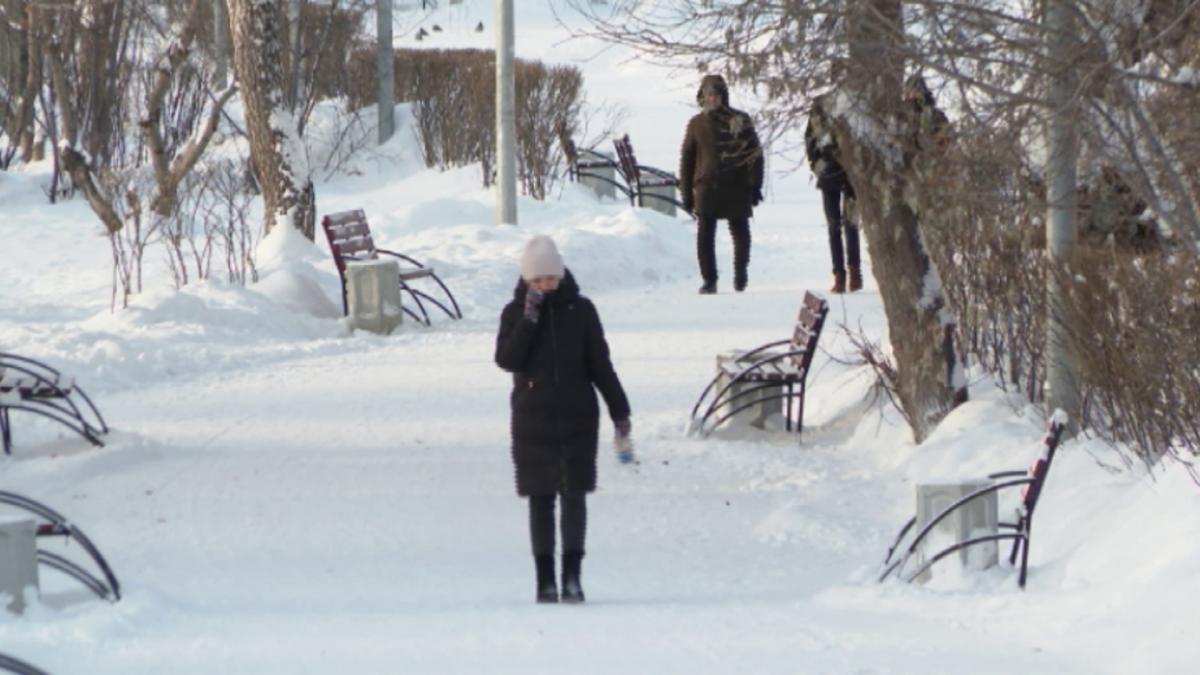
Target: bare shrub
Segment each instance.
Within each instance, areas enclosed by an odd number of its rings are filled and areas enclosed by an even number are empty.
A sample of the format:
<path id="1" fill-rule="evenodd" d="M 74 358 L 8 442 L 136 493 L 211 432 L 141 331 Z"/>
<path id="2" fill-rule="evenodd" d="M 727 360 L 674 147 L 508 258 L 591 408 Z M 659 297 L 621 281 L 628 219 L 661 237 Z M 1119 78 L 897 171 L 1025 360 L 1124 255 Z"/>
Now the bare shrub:
<path id="1" fill-rule="evenodd" d="M 210 199 L 206 201 L 203 217 L 206 236 L 214 236 L 220 243 L 228 281 L 244 285 L 258 281 L 255 254 L 260 235 L 260 229 L 249 221 L 250 204 L 254 196 L 247 188 L 242 176 L 244 171 L 239 163 L 231 160 L 224 160 L 210 167 L 207 182 Z"/>
<path id="2" fill-rule="evenodd" d="M 118 307 L 127 308 L 130 295 L 143 291 L 143 264 L 146 250 L 159 233 L 159 229 L 163 220 L 145 208 L 144 196 L 150 192 L 144 172 L 133 170 L 116 171 L 104 170 L 98 176 L 100 187 L 105 193 L 114 197 L 109 204 L 124 225 L 120 229 L 107 229 L 112 257 L 112 288 L 110 302 L 112 310 Z"/>
<path id="3" fill-rule="evenodd" d="M 227 281 L 244 285 L 257 281 L 255 253 L 259 237 L 259 228 L 251 225 L 248 216 L 253 195 L 247 188 L 243 176 L 245 169 L 242 162 L 230 159 L 222 159 L 199 166 L 183 180 L 178 211 L 161 221 L 159 237 L 166 251 L 166 259 L 177 289 L 195 281 L 211 278 L 214 258 L 219 257 L 225 269 Z"/>
<path id="4" fill-rule="evenodd" d="M 563 174 L 559 167 L 564 166 L 560 137 L 573 138 L 578 129 L 581 104 L 582 75 L 576 68 L 557 66 L 546 67 L 538 61 L 517 67 L 515 75 L 517 135 L 519 140 L 518 175 L 525 193 L 543 201 Z"/>
<path id="5" fill-rule="evenodd" d="M 483 186 L 491 186 L 495 171 L 495 104 L 494 51 L 462 49 L 458 50 L 396 50 L 396 99 L 412 103 L 418 141 L 426 166 L 443 170 L 477 162 L 482 166 Z M 575 68 L 518 60 L 515 69 L 518 174 L 524 193 L 543 200 L 564 173 L 564 164 L 558 137 L 562 127 L 572 134 L 578 129 L 582 105 L 582 74 Z M 375 58 L 373 49 L 364 49 L 351 56 L 348 104 L 352 110 L 375 104 Z"/>
<path id="6" fill-rule="evenodd" d="M 1126 443 L 1135 448 L 1137 458 L 1149 466 L 1167 454 L 1187 453 L 1193 461 L 1200 452 L 1200 340 L 1200 280 L 1195 253 L 1185 249 L 1136 254 L 1115 246 L 1085 249 L 1077 255 L 1069 285 L 1068 315 L 1078 350 L 1082 383 L 1088 410 L 1087 422 L 1092 432 L 1111 443 Z"/>
<path id="7" fill-rule="evenodd" d="M 1200 283 L 1195 256 L 1187 247 L 1162 239 L 1148 209 L 1111 168 L 1103 168 L 1086 173 L 1079 194 L 1079 244 L 1070 270 L 1060 272 L 1063 285 L 1070 290 L 1063 312 L 1075 343 L 1085 405 L 1081 422 L 1084 431 L 1131 450 L 1130 462 L 1153 463 L 1168 453 L 1190 463 L 1200 451 L 1200 345 Z M 946 295 L 959 314 L 959 349 L 1004 387 L 1016 390 L 1035 403 L 1043 400 L 1048 268 L 1045 264 L 1045 187 L 1036 171 L 1013 157 L 1019 125 L 992 128 L 964 126 L 928 164 L 916 163 L 913 201 L 920 205 Z"/>
<path id="8" fill-rule="evenodd" d="M 178 208 L 163 221 L 161 239 L 166 249 L 166 258 L 176 289 L 180 288 L 195 280 L 207 279 L 210 275 L 214 244 L 213 232 L 201 222 L 206 203 L 210 198 L 210 185 L 213 175 L 213 167 L 203 166 L 190 173 L 182 179 Z"/>

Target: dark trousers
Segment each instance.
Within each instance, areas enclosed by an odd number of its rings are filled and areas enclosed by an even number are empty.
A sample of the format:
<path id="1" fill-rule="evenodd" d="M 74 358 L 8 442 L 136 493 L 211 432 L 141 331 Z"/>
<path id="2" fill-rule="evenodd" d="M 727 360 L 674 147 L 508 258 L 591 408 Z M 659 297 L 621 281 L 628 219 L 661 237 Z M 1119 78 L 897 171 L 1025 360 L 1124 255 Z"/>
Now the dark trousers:
<path id="1" fill-rule="evenodd" d="M 700 217 L 697 226 L 697 255 L 702 278 L 705 283 L 716 283 L 718 277 L 715 250 L 715 238 L 717 218 Z M 745 281 L 750 257 L 751 238 L 748 218 L 730 218 L 728 224 L 734 247 L 734 271 L 735 281 Z"/>
<path id="2" fill-rule="evenodd" d="M 533 556 L 555 555 L 555 505 L 556 495 L 535 495 L 529 497 L 530 531 Z M 586 533 L 586 493 L 562 493 L 556 496 L 562 503 L 561 531 L 563 552 L 576 552 L 583 553 Z"/>
<path id="3" fill-rule="evenodd" d="M 843 196 L 847 194 L 843 187 L 822 188 L 824 210 L 827 222 L 830 249 L 834 273 L 844 273 L 847 266 L 860 267 L 859 229 L 845 218 L 843 212 Z M 842 242 L 844 232 L 845 249 Z"/>

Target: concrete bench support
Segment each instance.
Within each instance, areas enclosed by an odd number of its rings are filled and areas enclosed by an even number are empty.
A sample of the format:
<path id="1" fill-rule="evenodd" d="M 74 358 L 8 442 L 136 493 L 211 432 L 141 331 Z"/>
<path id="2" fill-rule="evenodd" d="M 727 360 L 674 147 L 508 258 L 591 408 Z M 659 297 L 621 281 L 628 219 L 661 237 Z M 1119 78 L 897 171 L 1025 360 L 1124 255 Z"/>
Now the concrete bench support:
<path id="1" fill-rule="evenodd" d="M 388 335 L 401 324 L 403 315 L 399 282 L 400 267 L 395 259 L 376 259 L 372 260 L 346 262 L 346 278 L 348 313 L 353 329 Z"/>
<path id="2" fill-rule="evenodd" d="M 963 504 L 937 525 L 916 551 L 916 569 L 923 567 L 927 552 L 931 555 L 948 545 L 960 543 L 974 537 L 996 534 L 998 530 L 998 503 L 997 494 L 994 490 Z M 918 484 L 916 490 L 917 513 L 916 518 L 916 532 L 920 530 L 956 501 L 976 491 L 990 486 L 993 482 L 986 480 L 978 480 L 959 483 L 942 483 Z M 998 542 L 988 542 L 962 549 L 957 553 L 963 568 L 979 570 L 996 565 L 998 561 Z M 923 584 L 931 578 L 931 572 L 927 571 L 915 579 Z"/>
<path id="3" fill-rule="evenodd" d="M 638 196 L 639 206 L 652 209 L 671 217 L 676 215 L 677 209 L 674 201 L 677 197 L 677 188 L 673 185 L 643 185 Z M 656 195 L 663 198 L 654 197 L 649 195 Z"/>
<path id="4" fill-rule="evenodd" d="M 763 398 L 770 399 L 755 404 L 739 412 L 725 422 L 725 427 L 749 426 L 760 429 L 767 429 L 772 418 L 782 418 L 784 383 L 773 385 L 759 381 L 747 380 L 734 383 L 723 398 L 726 402 L 718 406 L 714 417 L 719 419 L 741 406 Z M 716 387 L 718 391 L 723 389 L 732 381 L 733 375 L 750 364 L 738 361 L 744 352 L 733 351 L 720 354 L 716 356 L 717 378 Z"/>
<path id="5" fill-rule="evenodd" d="M 617 179 L 615 162 L 608 164 L 598 161 L 581 161 L 579 165 L 578 182 L 582 185 L 592 190 L 598 197 L 615 199 L 617 195 L 616 185 Z M 608 157 L 604 153 L 596 153 Z"/>
<path id="6" fill-rule="evenodd" d="M 6 610 L 20 614 L 24 612 L 26 590 L 32 587 L 36 593 L 39 587 L 36 536 L 36 526 L 34 520 L 9 516 L 0 516 L 0 595 L 8 597 L 4 601 Z"/>

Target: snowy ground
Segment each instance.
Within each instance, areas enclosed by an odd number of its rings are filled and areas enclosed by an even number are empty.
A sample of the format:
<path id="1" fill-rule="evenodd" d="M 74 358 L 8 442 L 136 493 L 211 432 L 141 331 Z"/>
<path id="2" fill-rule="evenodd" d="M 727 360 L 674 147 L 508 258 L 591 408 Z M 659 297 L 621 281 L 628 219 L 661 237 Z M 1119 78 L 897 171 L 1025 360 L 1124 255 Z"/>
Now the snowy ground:
<path id="1" fill-rule="evenodd" d="M 44 501 L 69 516 L 100 545 L 123 583 L 125 599 L 113 606 L 91 599 L 71 581 L 43 568 L 43 596 L 22 616 L 0 613 L 0 650 L 56 673 L 1176 673 L 1191 672 L 1200 653 L 1189 618 L 1200 595 L 1200 492 L 1180 470 L 1117 472 L 1118 455 L 1092 441 L 1064 446 L 1037 513 L 1028 589 L 1020 592 L 1010 566 L 968 573 L 944 565 L 929 585 L 877 584 L 878 564 L 897 527 L 912 513 L 915 483 L 1026 467 L 1038 452 L 1039 416 L 977 376 L 971 397 L 926 444 L 915 448 L 894 411 L 866 402 L 871 377 L 852 364 L 842 324 L 886 338 L 874 279 L 862 293 L 836 298 L 813 375 L 803 443 L 783 433 L 723 434 L 703 441 L 684 434 L 688 413 L 721 350 L 786 337 L 805 289 L 822 291 L 828 283 L 827 250 L 817 196 L 806 175 L 773 175 L 771 200 L 757 213 L 749 291 L 730 293 L 728 235 L 719 232 L 720 295 L 697 296 L 691 225 L 614 202 L 598 202 L 572 186 L 551 203 L 520 201 L 520 228 L 495 228 L 492 195 L 479 189 L 477 166 L 441 174 L 419 171 L 404 130 L 361 175 L 318 185 L 320 212 L 365 207 L 380 242 L 434 263 L 458 295 L 468 318 L 384 337 L 349 333 L 340 319 L 337 282 L 326 249 L 279 238 L 263 244 L 264 281 L 247 289 L 215 281 L 174 292 L 162 281 L 123 312 L 109 313 L 108 247 L 83 199 L 51 207 L 41 196 L 45 167 L 0 176 L 0 348 L 46 360 L 75 374 L 116 429 L 101 450 L 27 416 L 14 415 L 17 448 L 0 462 L 0 487 Z M 602 446 L 599 490 L 591 499 L 584 607 L 535 606 L 524 502 L 514 496 L 507 443 L 509 378 L 491 363 L 496 319 L 515 282 L 517 252 L 533 233 L 551 234 L 604 320 L 615 362 L 631 399 L 639 465 L 623 466 Z M 591 87 L 614 98 L 643 84 L 648 95 L 633 101 L 630 129 L 648 162 L 670 167 L 692 91 L 656 89 L 654 70 L 609 55 L 584 65 Z M 544 11 L 521 8 L 530 27 L 529 54 L 543 56 L 554 30 Z M 475 17 L 460 6 L 453 20 L 473 27 Z"/>

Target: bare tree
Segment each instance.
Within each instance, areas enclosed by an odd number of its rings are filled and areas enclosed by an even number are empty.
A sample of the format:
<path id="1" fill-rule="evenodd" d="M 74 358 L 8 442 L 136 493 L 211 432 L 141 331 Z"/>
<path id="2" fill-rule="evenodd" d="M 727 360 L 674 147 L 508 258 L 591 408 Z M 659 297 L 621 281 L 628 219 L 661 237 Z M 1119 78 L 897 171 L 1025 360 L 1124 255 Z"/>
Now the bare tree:
<path id="1" fill-rule="evenodd" d="M 264 197 L 264 232 L 268 233 L 280 223 L 294 227 L 310 239 L 314 238 L 316 209 L 315 192 L 308 165 L 307 151 L 301 140 L 296 119 L 287 109 L 285 98 L 285 71 L 283 65 L 283 33 L 280 7 L 272 0 L 230 0 L 230 17 L 234 47 L 234 65 L 244 105 L 253 166 Z"/>
<path id="2" fill-rule="evenodd" d="M 683 52 L 701 68 L 719 67 L 736 80 L 765 88 L 765 137 L 777 138 L 811 111 L 811 90 L 803 85 L 830 85 L 829 63 L 836 59 L 848 65 L 838 91 L 821 99 L 815 110 L 837 141 L 841 161 L 858 195 L 857 209 L 883 299 L 898 373 L 896 397 L 918 443 L 924 439 L 954 406 L 966 399 L 965 381 L 953 344 L 955 319 L 945 300 L 938 272 L 927 250 L 917 211 L 906 200 L 906 165 L 913 163 L 917 147 L 904 143 L 913 120 L 903 103 L 902 89 L 905 73 L 904 35 L 901 0 L 856 0 L 846 3 L 801 3 L 773 2 L 723 4 L 703 2 L 617 3 L 624 25 L 605 20 L 596 22 L 604 35 L 662 55 Z"/>
<path id="3" fill-rule="evenodd" d="M 704 70 L 719 70 L 735 82 L 753 87 L 764 98 L 759 114 L 766 138 L 786 141 L 788 129 L 800 128 L 815 96 L 830 89 L 835 64 L 845 64 L 846 79 L 822 99 L 858 193 L 878 196 L 860 201 L 862 225 L 885 302 L 900 378 L 925 378 L 919 396 L 935 403 L 900 402 L 912 418 L 932 409 L 933 420 L 958 393 L 949 366 L 935 379 L 933 365 L 955 363 L 945 336 L 953 326 L 947 298 L 938 293 L 914 305 L 914 291 L 949 285 L 973 322 L 967 344 L 994 349 L 1023 346 L 1024 353 L 989 351 L 985 361 L 1021 378 L 1032 399 L 1041 399 L 1045 368 L 1033 356 L 1045 353 L 1044 323 L 1030 312 L 1047 312 L 1045 301 L 978 277 L 963 259 L 982 263 L 975 250 L 954 250 L 945 243 L 967 241 L 955 234 L 971 232 L 984 251 L 1025 255 L 1027 245 L 1046 246 L 1044 234 L 1030 234 L 1026 228 L 1044 222 L 1047 206 L 1043 129 L 1053 106 L 1046 87 L 1064 57 L 1080 75 L 1067 95 L 1077 113 L 1069 122 L 1080 136 L 1080 190 L 1091 195 L 1091 205 L 1134 200 L 1147 205 L 1144 215 L 1196 249 L 1200 231 L 1196 216 L 1200 163 L 1200 124 L 1183 112 L 1200 103 L 1198 33 L 1200 6 L 1195 0 L 1154 0 L 1138 5 L 1101 0 L 1068 3 L 1077 38 L 1063 58 L 1046 53 L 1050 33 L 1041 19 L 1046 4 L 1032 0 L 902 0 L 713 2 L 709 0 L 612 0 L 605 7 L 575 0 L 571 4 L 592 19 L 593 33 L 634 47 L 655 58 Z M 929 135 L 930 116 L 907 111 L 902 96 L 906 76 L 925 74 L 960 133 L 939 142 Z M 1035 256 L 1023 260 L 1021 283 L 1045 283 L 1044 262 Z M 928 328 L 898 334 L 913 308 Z M 1043 331 L 1037 338 L 1011 331 Z M 1018 322 L 1002 313 L 1016 309 Z M 774 149 L 789 152 L 787 141 Z"/>
<path id="4" fill-rule="evenodd" d="M 23 1 L 0 3 L 0 35 L 4 38 L 0 46 L 0 127 L 8 141 L 7 147 L 0 147 L 0 168 L 6 168 L 18 154 L 26 162 L 33 158 L 35 133 L 35 107 L 42 85 L 41 43 L 44 37 L 43 14 L 31 3 Z"/>
<path id="5" fill-rule="evenodd" d="M 181 181 L 195 167 L 215 132 L 223 106 L 236 91 L 232 86 L 217 94 L 183 118 L 163 119 L 172 86 L 185 77 L 186 66 L 201 16 L 202 0 L 191 0 L 188 12 L 178 34 L 155 64 L 151 86 L 147 89 L 143 117 L 139 120 L 140 134 L 151 161 L 152 179 L 143 179 L 135 156 L 128 166 L 105 167 L 79 145 L 79 122 L 74 104 L 62 96 L 58 97 L 63 136 L 58 155 L 62 166 L 104 225 L 112 246 L 114 259 L 114 305 L 118 293 L 125 305 L 130 294 L 142 289 L 141 268 L 145 247 L 160 230 L 163 220 L 173 216 L 178 206 L 177 194 Z M 51 41 L 46 51 L 55 90 L 68 92 L 68 62 L 58 41 Z M 191 136 L 166 135 L 165 130 L 194 129 Z M 192 82 L 203 91 L 208 91 L 201 78 L 195 77 Z"/>

